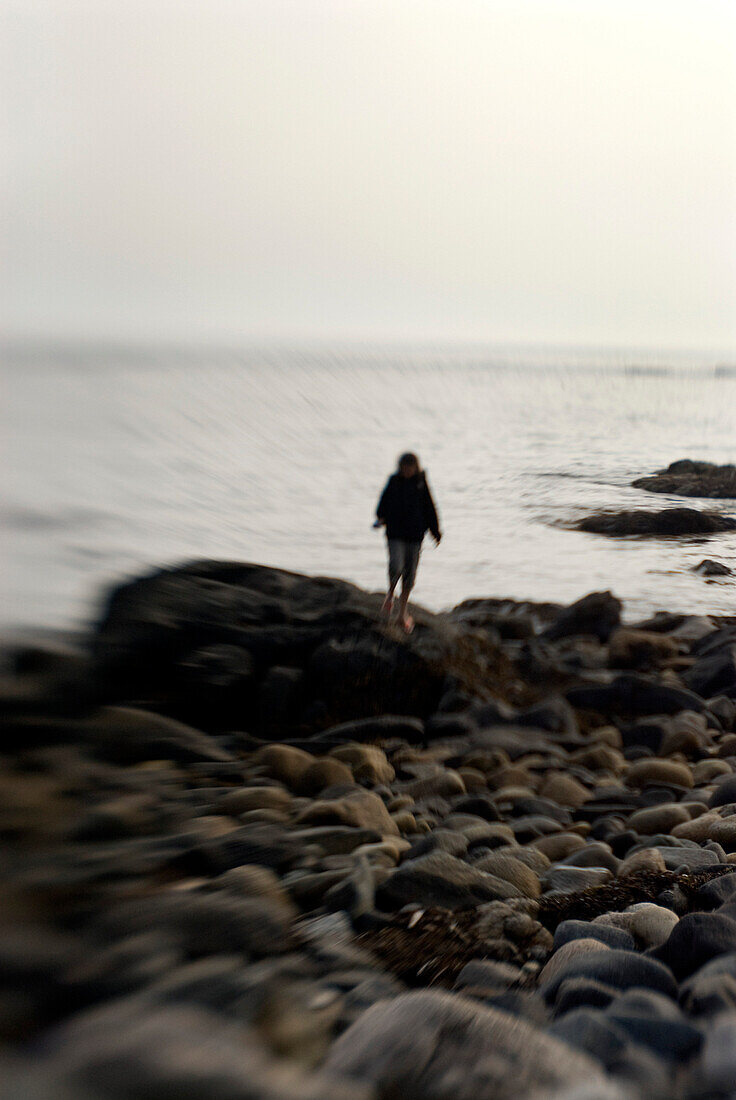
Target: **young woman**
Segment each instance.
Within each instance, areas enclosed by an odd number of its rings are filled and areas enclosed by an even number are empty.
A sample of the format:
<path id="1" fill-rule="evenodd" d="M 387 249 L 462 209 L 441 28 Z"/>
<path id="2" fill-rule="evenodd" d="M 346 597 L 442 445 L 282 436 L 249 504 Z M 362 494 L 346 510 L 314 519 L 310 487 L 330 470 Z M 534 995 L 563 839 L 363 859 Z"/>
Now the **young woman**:
<path id="1" fill-rule="evenodd" d="M 438 546 L 442 538 L 436 508 L 423 471 L 415 454 L 406 452 L 399 458 L 397 471 L 390 477 L 383 491 L 376 510 L 376 526 L 385 526 L 388 546 L 389 588 L 381 610 L 390 617 L 394 602 L 394 591 L 401 577 L 402 587 L 399 602 L 399 623 L 408 634 L 412 631 L 414 624 L 407 607 L 410 592 L 414 586 L 422 542 L 426 531 L 430 531 Z"/>

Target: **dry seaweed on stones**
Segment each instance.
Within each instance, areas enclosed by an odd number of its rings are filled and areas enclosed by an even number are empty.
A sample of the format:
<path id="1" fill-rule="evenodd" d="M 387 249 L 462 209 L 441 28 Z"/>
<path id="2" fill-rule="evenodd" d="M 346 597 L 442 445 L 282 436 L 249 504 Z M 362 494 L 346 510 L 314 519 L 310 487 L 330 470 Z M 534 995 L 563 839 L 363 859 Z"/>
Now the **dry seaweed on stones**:
<path id="1" fill-rule="evenodd" d="M 711 880 L 736 871 L 733 864 L 713 866 L 694 873 L 656 872 L 643 872 L 571 894 L 548 895 L 540 900 L 537 919 L 552 932 L 562 921 L 570 919 L 589 920 L 608 912 L 625 910 L 628 906 L 643 902 L 654 902 L 662 891 L 678 887 L 690 903 L 696 890 Z"/>

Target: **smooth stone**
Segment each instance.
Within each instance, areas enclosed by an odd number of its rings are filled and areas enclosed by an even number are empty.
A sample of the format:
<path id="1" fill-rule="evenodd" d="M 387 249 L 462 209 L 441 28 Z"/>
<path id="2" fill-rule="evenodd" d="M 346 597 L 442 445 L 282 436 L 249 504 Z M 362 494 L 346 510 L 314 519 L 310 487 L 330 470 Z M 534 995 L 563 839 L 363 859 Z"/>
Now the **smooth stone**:
<path id="1" fill-rule="evenodd" d="M 605 1008 L 620 994 L 618 990 L 599 982 L 590 979 L 578 978 L 567 978 L 560 984 L 554 1008 L 555 1018 L 559 1018 L 568 1012 L 580 1007 L 599 1008 Z"/>
<path id="2" fill-rule="evenodd" d="M 665 859 L 661 851 L 654 847 L 637 850 L 626 856 L 618 869 L 617 878 L 623 879 L 629 876 L 643 873 L 650 874 L 661 873 L 666 871 Z"/>
<path id="3" fill-rule="evenodd" d="M 699 969 L 681 985 L 680 1002 L 684 1010 L 691 1015 L 713 1016 L 725 1011 L 736 1011 L 736 953 L 729 953 L 714 958 Z"/>
<path id="4" fill-rule="evenodd" d="M 297 792 L 301 795 L 308 796 L 314 796 L 331 787 L 340 787 L 353 786 L 355 782 L 351 769 L 344 763 L 331 757 L 323 757 L 315 760 L 302 772 L 297 782 Z"/>
<path id="5" fill-rule="evenodd" d="M 553 981 L 565 968 L 570 961 L 581 956 L 600 953 L 610 949 L 598 939 L 588 938 L 576 938 L 562 944 L 554 953 L 545 965 L 539 975 L 539 985 L 543 987 Z"/>
<path id="6" fill-rule="evenodd" d="M 669 967 L 679 980 L 687 978 L 716 956 L 736 952 L 736 920 L 719 912 L 687 914 L 676 924 L 667 940 L 660 946 L 652 951 L 651 955 Z"/>
<path id="7" fill-rule="evenodd" d="M 514 848 L 488 854 L 473 864 L 477 869 L 494 875 L 509 882 L 526 897 L 537 898 L 541 895 L 541 886 L 539 876 L 529 867 L 512 855 Z"/>
<path id="8" fill-rule="evenodd" d="M 260 787 L 246 787 L 228 792 L 218 803 L 220 811 L 225 814 L 241 814 L 254 810 L 289 810 L 293 800 L 291 794 L 282 787 L 272 786 L 262 786 Z"/>
<path id="9" fill-rule="evenodd" d="M 648 1052 L 636 1046 L 624 1028 L 601 1011 L 589 1008 L 578 1008 L 555 1020 L 549 1029 L 549 1033 L 567 1043 L 571 1049 L 583 1051 L 592 1057 L 619 1081 L 627 1081 L 637 1087 L 634 1095 L 642 1096 L 640 1089 L 654 1090 L 656 1096 L 666 1081 L 666 1073 L 661 1063 Z M 580 1094 L 579 1100 L 588 1100 L 592 1093 L 586 1090 Z"/>
<path id="10" fill-rule="evenodd" d="M 631 764 L 625 776 L 625 782 L 628 787 L 643 788 L 652 785 L 667 786 L 673 784 L 679 787 L 692 788 L 694 784 L 691 770 L 686 764 L 671 760 L 655 759 L 643 759 Z"/>
<path id="11" fill-rule="evenodd" d="M 718 1095 L 732 1096 L 736 1079 L 736 1010 L 716 1018 L 708 1027 L 700 1067 L 703 1089 Z"/>
<path id="12" fill-rule="evenodd" d="M 294 746 L 279 744 L 270 744 L 259 749 L 252 757 L 252 763 L 263 768 L 268 775 L 280 781 L 289 789 L 293 791 L 297 790 L 301 777 L 314 761 L 314 755 Z"/>
<path id="13" fill-rule="evenodd" d="M 558 865 L 588 868 L 605 868 L 616 874 L 620 861 L 613 853 L 609 845 L 599 841 L 589 841 L 584 848 L 572 853 L 563 860 L 558 861 Z"/>
<path id="14" fill-rule="evenodd" d="M 409 903 L 415 903 L 422 906 L 439 906 L 447 908 L 471 908 L 492 900 L 522 897 L 521 892 L 506 881 L 481 871 L 445 852 L 436 851 L 412 860 L 407 860 L 398 867 L 382 885 L 378 892 L 378 904 L 393 909 Z"/>
<path id="15" fill-rule="evenodd" d="M 736 873 L 729 873 L 708 882 L 698 888 L 695 893 L 695 898 L 699 908 L 710 910 L 716 909 L 725 903 L 736 899 Z"/>
<path id="16" fill-rule="evenodd" d="M 324 825 L 292 830 L 287 836 L 297 843 L 302 851 L 309 846 L 316 846 L 326 855 L 337 855 L 349 853 L 366 844 L 381 843 L 382 835 L 379 831 L 369 828 L 356 828 L 344 825 Z M 402 843 L 397 833 L 389 839 Z"/>
<path id="17" fill-rule="evenodd" d="M 506 990 L 520 982 L 522 978 L 522 973 L 520 969 L 507 963 L 486 959 L 473 959 L 463 967 L 457 977 L 453 987 L 454 991 L 461 991 L 468 987 L 479 989 Z"/>
<path id="18" fill-rule="evenodd" d="M 558 833 L 557 834 L 539 838 L 530 842 L 532 846 L 536 848 L 549 858 L 553 862 L 567 857 L 573 852 L 585 847 L 585 840 L 577 833 Z"/>
<path id="19" fill-rule="evenodd" d="M 592 939 L 597 940 L 609 947 L 625 950 L 634 950 L 636 946 L 634 938 L 626 929 L 604 924 L 596 924 L 590 921 L 570 919 L 560 922 L 555 930 L 554 937 L 554 949 L 556 950 L 566 943 L 580 939 Z"/>
<path id="20" fill-rule="evenodd" d="M 316 800 L 298 815 L 297 822 L 303 825 L 327 825 L 334 824 L 357 828 L 371 829 L 383 835 L 398 835 L 399 831 L 380 797 L 371 791 L 360 789 L 339 798 Z"/>
<path id="21" fill-rule="evenodd" d="M 669 803 L 635 811 L 627 820 L 626 827 L 640 834 L 649 835 L 660 833 L 668 833 L 674 826 L 688 822 L 690 818 L 690 814 L 681 804 Z"/>
<path id="22" fill-rule="evenodd" d="M 561 806 L 571 808 L 578 808 L 590 799 L 590 793 L 578 780 L 562 772 L 551 772 L 546 775 L 539 792 L 542 797 L 549 799 Z"/>
<path id="23" fill-rule="evenodd" d="M 340 745 L 330 751 L 330 756 L 350 766 L 355 781 L 361 784 L 372 786 L 384 783 L 389 785 L 395 778 L 395 770 L 388 760 L 384 751 L 374 745 L 348 744 Z"/>
<path id="24" fill-rule="evenodd" d="M 379 1096 L 400 1095 L 406 1100 L 478 1100 L 478 1096 L 493 1096 L 495 1100 L 516 1100 L 520 1096 L 577 1084 L 593 1087 L 605 1080 L 595 1061 L 559 1042 L 522 1019 L 451 994 L 430 991 L 409 993 L 372 1006 L 334 1043 L 323 1068 L 326 1073 L 373 1085 Z"/>
<path id="25" fill-rule="evenodd" d="M 597 867 L 589 868 L 572 867 L 559 864 L 554 864 L 543 878 L 542 883 L 545 893 L 575 893 L 593 886 L 602 885 L 613 878 L 613 873 L 606 868 Z"/>
<path id="26" fill-rule="evenodd" d="M 718 782 L 716 788 L 713 792 L 709 800 L 709 805 L 714 808 L 725 805 L 736 804 L 736 775 L 729 774 L 722 781 Z M 713 761 L 714 765 L 719 762 Z"/>
<path id="27" fill-rule="evenodd" d="M 566 966 L 541 990 L 548 1002 L 554 1002 L 560 984 L 565 979 L 575 977 L 589 978 L 622 990 L 637 986 L 653 989 L 673 998 L 677 997 L 677 986 L 672 971 L 656 959 L 617 949 L 605 949 L 570 959 Z"/>

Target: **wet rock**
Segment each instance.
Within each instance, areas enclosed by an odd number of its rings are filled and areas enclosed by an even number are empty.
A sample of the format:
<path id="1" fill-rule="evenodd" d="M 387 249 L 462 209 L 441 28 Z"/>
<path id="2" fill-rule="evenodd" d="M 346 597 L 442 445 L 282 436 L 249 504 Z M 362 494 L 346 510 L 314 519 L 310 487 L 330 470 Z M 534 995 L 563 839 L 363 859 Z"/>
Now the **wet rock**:
<path id="1" fill-rule="evenodd" d="M 412 860 L 405 861 L 380 887 L 377 897 L 379 905 L 390 908 L 398 908 L 410 902 L 420 905 L 462 909 L 471 908 L 492 900 L 522 896 L 520 891 L 505 880 L 477 869 L 442 851 L 436 851 Z"/>
<path id="2" fill-rule="evenodd" d="M 727 576 L 732 575 L 733 571 L 723 563 L 710 559 L 703 559 L 697 566 L 693 567 L 693 571 L 707 577 L 714 576 Z"/>
<path id="3" fill-rule="evenodd" d="M 637 479 L 632 483 L 633 487 L 651 492 L 690 497 L 715 498 L 726 499 L 736 496 L 736 468 L 732 465 L 719 465 L 707 462 L 688 459 L 682 459 L 671 463 L 669 467 L 654 474 Z"/>
<path id="4" fill-rule="evenodd" d="M 637 510 L 614 512 L 602 512 L 586 517 L 574 524 L 576 530 L 616 537 L 632 535 L 653 537 L 698 534 L 708 534 L 736 529 L 736 521 L 720 514 L 683 507 L 666 509 L 659 512 Z"/>
<path id="5" fill-rule="evenodd" d="M 437 992 L 409 993 L 372 1007 L 335 1043 L 325 1064 L 325 1072 L 374 1085 L 381 1096 L 401 1095 L 408 1100 L 477 1100 L 478 1095 L 493 1095 L 496 1100 L 512 1100 L 529 1092 L 576 1084 L 597 1085 L 603 1078 L 595 1062 L 563 1045 L 517 1017 L 472 1002 L 465 998 Z"/>

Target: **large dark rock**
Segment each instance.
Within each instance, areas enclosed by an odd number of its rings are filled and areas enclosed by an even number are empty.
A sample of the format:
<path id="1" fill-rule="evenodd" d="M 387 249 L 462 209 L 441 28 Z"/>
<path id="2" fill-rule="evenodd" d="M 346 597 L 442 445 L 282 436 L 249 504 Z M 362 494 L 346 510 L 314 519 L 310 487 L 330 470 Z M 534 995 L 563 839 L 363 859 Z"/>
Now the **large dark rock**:
<path id="1" fill-rule="evenodd" d="M 105 695 L 123 703 L 145 698 L 151 707 L 182 718 L 191 702 L 192 689 L 181 690 L 188 678 L 207 703 L 196 708 L 199 724 L 206 729 L 260 729 L 270 737 L 278 724 L 306 734 L 344 721 L 390 714 L 426 717 L 436 711 L 449 681 L 473 695 L 503 694 L 512 672 L 510 663 L 487 637 L 415 607 L 416 630 L 408 637 L 383 621 L 380 612 L 381 597 L 338 579 L 309 577 L 259 565 L 206 561 L 159 571 L 117 587 L 109 596 L 93 641 L 94 676 Z"/>
<path id="2" fill-rule="evenodd" d="M 576 955 L 567 960 L 544 986 L 542 991 L 548 1001 L 553 1002 L 562 983 L 569 978 L 588 978 L 622 990 L 638 987 L 648 988 L 674 998 L 677 994 L 677 985 L 670 969 L 659 961 L 630 951 L 615 949 L 609 949 Z"/>
<path id="3" fill-rule="evenodd" d="M 682 678 L 687 687 L 705 699 L 723 692 L 729 692 L 736 688 L 736 644 L 729 644 L 701 657 L 694 665 L 683 674 Z"/>
<path id="4" fill-rule="evenodd" d="M 673 462 L 669 467 L 654 474 L 637 479 L 632 483 L 633 487 L 643 489 L 651 492 L 690 497 L 713 498 L 736 498 L 736 466 L 731 464 L 722 466 L 708 462 L 684 459 Z"/>
<path id="5" fill-rule="evenodd" d="M 454 909 L 473 908 L 485 902 L 512 897 L 522 897 L 521 892 L 504 879 L 477 869 L 445 851 L 438 850 L 404 862 L 383 884 L 378 891 L 379 906 L 390 909 L 398 908 L 410 903 Z"/>
<path id="6" fill-rule="evenodd" d="M 651 955 L 669 967 L 679 980 L 687 978 L 716 956 L 736 952 L 736 920 L 719 912 L 686 914 L 675 926 L 666 942 L 659 947 L 651 951 Z"/>
<path id="7" fill-rule="evenodd" d="M 705 709 L 705 704 L 700 696 L 689 690 L 669 686 L 654 678 L 632 673 L 619 676 L 607 685 L 596 685 L 572 688 L 566 694 L 566 698 L 575 707 L 624 718 L 635 718 L 650 715 L 676 714 L 684 710 L 701 711 Z"/>
<path id="8" fill-rule="evenodd" d="M 736 520 L 715 512 L 703 512 L 689 508 L 672 508 L 657 512 L 639 510 L 615 512 L 602 512 L 586 517 L 574 524 L 576 530 L 616 537 L 633 535 L 637 536 L 664 537 L 723 532 L 736 529 Z"/>
<path id="9" fill-rule="evenodd" d="M 544 632 L 541 636 L 544 640 L 553 641 L 565 637 L 580 635 L 595 635 L 600 641 L 605 642 L 620 623 L 622 604 L 610 591 L 590 593 L 563 610 Z"/>

